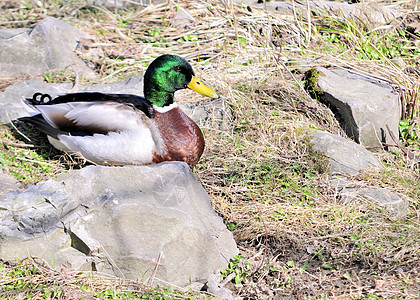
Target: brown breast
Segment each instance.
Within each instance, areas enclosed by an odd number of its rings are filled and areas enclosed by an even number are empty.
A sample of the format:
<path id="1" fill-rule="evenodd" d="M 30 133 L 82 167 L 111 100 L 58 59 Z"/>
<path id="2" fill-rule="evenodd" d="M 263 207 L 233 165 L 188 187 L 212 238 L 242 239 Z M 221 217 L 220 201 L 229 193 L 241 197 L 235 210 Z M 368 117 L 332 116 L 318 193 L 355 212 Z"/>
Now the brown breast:
<path id="1" fill-rule="evenodd" d="M 178 106 L 167 112 L 163 113 L 155 112 L 154 120 L 161 135 L 166 152 L 161 155 L 154 154 L 153 163 L 158 163 L 164 161 L 184 161 L 192 168 L 196 165 L 203 152 L 205 143 L 204 138 L 200 129 L 195 122 L 190 119 Z"/>

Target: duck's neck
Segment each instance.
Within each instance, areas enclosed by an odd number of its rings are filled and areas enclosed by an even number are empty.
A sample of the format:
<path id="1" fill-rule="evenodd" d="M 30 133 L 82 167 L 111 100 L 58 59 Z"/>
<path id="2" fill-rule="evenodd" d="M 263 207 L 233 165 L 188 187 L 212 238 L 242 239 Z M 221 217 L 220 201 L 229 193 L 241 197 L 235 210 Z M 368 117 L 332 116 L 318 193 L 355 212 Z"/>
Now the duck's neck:
<path id="1" fill-rule="evenodd" d="M 149 87 L 148 89 L 144 91 L 144 95 L 146 99 L 152 103 L 154 105 L 158 107 L 164 107 L 170 105 L 175 102 L 174 101 L 174 92 L 168 92 L 163 90 L 159 88 Z"/>
<path id="2" fill-rule="evenodd" d="M 173 109 L 179 106 L 178 105 L 176 102 L 174 102 L 171 104 L 166 106 L 160 107 L 159 107 L 155 105 L 153 105 L 154 110 L 160 113 L 165 113 L 172 110 Z"/>

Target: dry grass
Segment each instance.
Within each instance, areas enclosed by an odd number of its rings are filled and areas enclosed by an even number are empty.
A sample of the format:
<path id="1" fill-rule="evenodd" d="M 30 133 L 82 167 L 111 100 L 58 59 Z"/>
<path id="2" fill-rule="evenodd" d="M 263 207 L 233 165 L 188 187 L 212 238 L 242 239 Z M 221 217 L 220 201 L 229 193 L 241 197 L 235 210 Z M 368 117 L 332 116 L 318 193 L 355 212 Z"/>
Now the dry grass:
<path id="1" fill-rule="evenodd" d="M 91 272 L 75 272 L 64 268 L 58 271 L 50 269 L 45 262 L 40 262 L 32 258 L 28 258 L 17 263 L 10 263 L 2 264 L 0 270 L 0 295 L 1 299 L 21 299 L 81 299 L 85 300 L 100 299 L 140 299 L 164 299 L 190 299 L 198 297 L 198 293 L 191 291 L 183 292 L 162 288 L 154 288 L 131 280 L 115 278 L 105 274 L 94 274 Z"/>
<path id="2" fill-rule="evenodd" d="M 228 285 L 237 295 L 246 299 L 265 298 L 403 299 L 414 299 L 418 296 L 419 216 L 420 181 L 417 167 L 408 165 L 402 156 L 386 153 L 378 154 L 386 166 L 382 173 L 365 173 L 352 179 L 359 185 L 387 187 L 412 198 L 409 216 L 400 220 L 392 220 L 384 209 L 368 202 L 342 204 L 335 188 L 328 183 L 325 158 L 313 152 L 300 135 L 303 128 L 314 127 L 345 136 L 333 115 L 325 106 L 311 99 L 303 89 L 302 73 L 314 66 L 344 66 L 356 72 L 384 79 L 403 92 L 406 112 L 418 117 L 418 103 L 410 106 L 418 96 L 419 76 L 407 73 L 404 65 L 397 65 L 387 57 L 370 60 L 359 58 L 357 48 L 367 43 L 377 47 L 375 40 L 366 40 L 364 36 L 374 28 L 331 15 L 310 19 L 312 26 L 308 30 L 308 21 L 261 10 L 249 10 L 226 1 L 188 1 L 178 4 L 171 2 L 144 9 L 140 7 L 128 10 L 112 10 L 86 5 L 85 1 L 74 1 L 63 6 L 49 0 L 49 10 L 37 6 L 24 10 L 21 1 L 17 1 L 6 10 L 0 25 L 7 28 L 33 25 L 47 15 L 59 17 L 96 37 L 96 41 L 90 42 L 77 54 L 96 67 L 99 77 L 95 79 L 80 78 L 82 82 L 88 84 L 111 81 L 142 73 L 153 58 L 164 53 L 178 54 L 192 61 L 198 75 L 223 96 L 233 109 L 233 120 L 228 128 L 204 127 L 207 147 L 195 173 L 210 195 L 214 207 L 232 230 L 243 257 L 251 264 L 252 269 L 241 283 Z M 186 28 L 173 28 L 171 21 L 179 7 L 189 9 L 196 22 Z M 396 33 L 405 19 L 399 19 L 381 32 L 383 36 Z M 50 75 L 54 81 L 72 80 L 74 73 Z M 341 35 L 338 42 L 327 41 L 330 31 Z M 404 1 L 404 7 L 411 10 L 417 1 Z M 18 15 L 23 10 L 33 18 L 22 20 Z M 412 57 L 402 57 L 406 65 L 413 64 Z M 236 267 L 245 273 L 247 264 Z"/>

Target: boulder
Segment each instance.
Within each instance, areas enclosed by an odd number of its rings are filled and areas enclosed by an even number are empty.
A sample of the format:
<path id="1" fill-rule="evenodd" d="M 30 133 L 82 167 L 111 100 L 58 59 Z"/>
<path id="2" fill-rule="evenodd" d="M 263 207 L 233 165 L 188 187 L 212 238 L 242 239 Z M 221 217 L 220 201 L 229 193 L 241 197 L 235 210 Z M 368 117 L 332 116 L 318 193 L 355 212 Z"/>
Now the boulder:
<path id="1" fill-rule="evenodd" d="M 364 24 L 370 23 L 376 25 L 386 24 L 401 15 L 402 13 L 390 6 L 380 5 L 376 5 L 370 1 L 368 4 L 362 3 L 353 4 L 334 1 L 315 0 L 302 2 L 294 1 L 272 1 L 250 0 L 235 0 L 237 2 L 261 9 L 265 9 L 277 12 L 283 15 L 288 15 L 293 16 L 297 13 L 301 15 L 305 19 L 308 15 L 308 6 L 310 11 L 311 15 L 319 16 L 335 14 L 346 18 L 364 22 Z"/>
<path id="2" fill-rule="evenodd" d="M 47 93 L 54 97 L 64 93 L 77 92 L 97 92 L 110 93 L 133 94 L 143 96 L 143 76 L 133 76 L 123 81 L 104 84 L 99 84 L 88 86 L 78 85 L 75 90 L 72 83 L 48 83 L 35 79 L 22 81 L 8 87 L 0 94 L 0 123 L 7 123 L 15 119 L 28 115 L 21 98 L 31 98 L 35 92 Z M 216 126 L 225 128 L 229 127 L 232 116 L 230 108 L 222 98 L 214 99 L 205 98 L 193 91 L 180 91 L 176 93 L 176 99 L 180 100 L 178 104 L 184 112 L 188 115 L 200 126 Z M 204 101 L 197 101 L 200 99 L 204 99 Z"/>
<path id="3" fill-rule="evenodd" d="M 338 193 L 338 197 L 343 203 L 347 203 L 364 199 L 384 207 L 388 211 L 390 218 L 395 219 L 403 218 L 408 215 L 410 211 L 409 207 L 410 201 L 407 197 L 396 192 L 394 192 L 386 188 L 382 188 L 362 185 L 351 181 L 344 177 L 337 176 L 333 176 L 330 182 L 332 185 L 336 187 Z"/>
<path id="4" fill-rule="evenodd" d="M 232 115 L 231 108 L 226 102 L 223 98 L 206 100 L 209 98 L 204 101 L 186 101 L 178 102 L 181 109 L 195 122 L 201 127 L 211 126 L 212 127 L 217 127 L 221 129 L 227 129 L 231 127 Z"/>
<path id="5" fill-rule="evenodd" d="M 379 170 L 383 168 L 380 162 L 373 154 L 357 143 L 334 134 L 318 130 L 311 129 L 306 131 L 310 137 L 310 142 L 314 151 L 319 151 L 328 157 L 330 164 L 329 171 L 331 175 L 337 174 L 350 175 L 357 175 L 362 170 L 373 168 Z"/>
<path id="6" fill-rule="evenodd" d="M 9 175 L 6 174 L 1 171 L 0 172 L 0 193 L 3 193 L 11 191 L 20 189 L 21 186 L 17 180 Z"/>
<path id="7" fill-rule="evenodd" d="M 163 0 L 88 0 L 88 3 L 90 3 L 94 5 L 104 6 L 105 7 L 112 8 L 119 7 L 142 6 L 147 6 L 160 4 L 165 1 Z"/>
<path id="8" fill-rule="evenodd" d="M 230 259 L 238 253 L 235 241 L 219 216 L 213 211 L 207 194 L 198 182 L 187 165 L 179 162 L 168 162 L 156 165 L 116 167 L 88 166 L 81 170 L 71 171 L 56 178 L 37 184 L 22 192 L 15 191 L 0 195 L 0 259 L 5 260 L 21 259 L 30 256 L 41 258 L 57 269 L 62 265 L 75 270 L 90 270 L 161 285 L 173 285 L 184 287 L 195 282 L 204 284 L 212 273 L 217 273 L 222 268 L 226 268 Z"/>
<path id="9" fill-rule="evenodd" d="M 318 130 L 310 129 L 305 131 L 309 139 L 313 151 L 318 151 L 329 158 L 330 167 L 329 165 L 330 184 L 336 188 L 338 197 L 343 203 L 348 203 L 352 201 L 358 201 L 365 199 L 378 204 L 386 208 L 392 218 L 398 219 L 406 216 L 409 212 L 409 200 L 404 196 L 384 188 L 363 185 L 352 180 L 349 177 L 357 175 L 363 170 L 375 170 L 379 171 L 383 169 L 381 162 L 370 152 L 360 145 L 337 135 Z"/>
<path id="10" fill-rule="evenodd" d="M 382 143 L 395 144 L 386 128 L 387 124 L 395 136 L 398 136 L 398 125 L 400 120 L 401 106 L 398 94 L 394 92 L 391 86 L 384 82 L 354 73 L 344 69 L 328 69 L 321 67 L 317 67 L 315 71 L 310 71 L 312 75 L 307 75 L 307 80 L 313 80 L 314 76 L 317 76 L 316 87 L 311 87 L 317 89 L 317 94 L 321 101 L 327 104 L 335 113 L 347 135 L 355 141 L 366 147 L 383 147 Z"/>
<path id="11" fill-rule="evenodd" d="M 179 8 L 176 13 L 172 21 L 172 26 L 176 27 L 187 28 L 191 27 L 192 24 L 195 23 L 195 19 L 194 18 L 188 10 L 183 8 Z"/>
<path id="12" fill-rule="evenodd" d="M 13 78 L 23 76 L 36 76 L 45 72 L 53 70 L 62 70 L 68 67 L 72 67 L 75 72 L 83 72 L 85 76 L 93 76 L 94 72 L 85 65 L 83 61 L 73 54 L 81 39 L 94 39 L 70 25 L 62 21 L 52 17 L 48 17 L 31 29 L 6 29 L 0 30 L 0 78 Z"/>

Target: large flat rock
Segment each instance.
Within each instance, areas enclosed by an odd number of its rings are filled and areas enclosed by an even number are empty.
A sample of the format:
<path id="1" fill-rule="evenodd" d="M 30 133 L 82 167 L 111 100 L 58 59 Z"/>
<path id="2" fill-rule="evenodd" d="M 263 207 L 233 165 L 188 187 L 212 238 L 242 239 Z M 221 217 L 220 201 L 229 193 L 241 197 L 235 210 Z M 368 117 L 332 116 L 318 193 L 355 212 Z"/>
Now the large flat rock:
<path id="1" fill-rule="evenodd" d="M 366 24 L 372 24 L 376 25 L 385 24 L 393 20 L 403 13 L 391 5 L 387 6 L 380 3 L 376 4 L 372 1 L 364 3 L 345 3 L 345 1 L 327 1 L 323 0 L 295 1 L 270 1 L 248 0 L 236 0 L 234 1 L 249 6 L 276 12 L 283 15 L 288 15 L 294 18 L 295 14 L 300 14 L 303 18 L 307 18 L 307 16 L 321 16 L 334 14 L 340 17 L 361 21 Z"/>
<path id="2" fill-rule="evenodd" d="M 409 204 L 410 200 L 406 197 L 388 189 L 371 186 L 367 186 L 351 179 L 351 177 L 360 174 L 360 172 L 368 170 L 373 171 L 380 171 L 384 168 L 381 163 L 375 156 L 375 155 L 367 150 L 361 145 L 340 136 L 319 130 L 310 129 L 304 132 L 310 137 L 309 141 L 313 151 L 318 151 L 329 158 L 329 166 L 330 184 L 336 188 L 337 196 L 343 203 L 347 203 L 364 199 L 375 203 L 386 208 L 388 210 L 390 217 L 397 219 L 405 217 L 409 212 Z"/>
<path id="3" fill-rule="evenodd" d="M 83 61 L 74 55 L 74 51 L 82 39 L 93 39 L 91 36 L 60 20 L 52 17 L 48 17 L 31 29 L 6 29 L 0 30 L 0 78 L 13 78 L 23 76 L 36 76 L 45 72 L 53 70 L 62 70 L 71 67 L 76 72 L 83 72 L 85 76 L 93 76 L 93 71 L 87 67 Z"/>
<path id="4" fill-rule="evenodd" d="M 338 68 L 332 69 L 328 69 L 321 67 L 316 67 L 319 74 L 317 83 L 319 87 L 323 92 L 320 96 L 321 100 L 329 105 L 340 119 L 342 127 L 346 132 L 348 136 L 365 147 L 382 147 L 383 143 L 390 144 L 394 143 L 387 130 L 386 126 L 388 126 L 395 136 L 398 136 L 398 125 L 400 120 L 401 108 L 399 94 L 393 91 L 392 87 L 385 82 L 357 74 L 351 72 L 347 70 Z"/>
<path id="5" fill-rule="evenodd" d="M 330 163 L 329 170 L 331 175 L 337 174 L 348 175 L 357 175 L 360 171 L 368 169 L 375 169 L 380 170 L 383 168 L 379 160 L 373 154 L 357 143 L 334 134 L 323 131 L 311 129 L 306 132 L 310 137 L 310 142 L 314 151 L 319 151 L 329 158 Z"/>
<path id="6" fill-rule="evenodd" d="M 103 272 L 118 276 L 146 281 L 154 275 L 154 284 L 184 286 L 196 282 L 204 284 L 212 273 L 216 273 L 222 268 L 226 268 L 230 258 L 238 253 L 235 241 L 219 216 L 213 211 L 207 194 L 185 163 L 169 162 L 150 166 L 106 167 L 102 166 L 90 166 L 78 171 L 71 171 L 57 178 L 42 182 L 22 192 L 12 192 L 0 195 L 0 259 L 5 260 L 21 259 L 30 256 L 41 258 L 57 269 L 62 264 L 74 270 L 90 270 Z"/>
<path id="7" fill-rule="evenodd" d="M 16 179 L 11 176 L 6 174 L 1 171 L 0 172 L 0 193 L 3 193 L 11 191 L 20 189 L 21 187 L 19 183 Z"/>
<path id="8" fill-rule="evenodd" d="M 350 202 L 367 200 L 383 207 L 388 211 L 390 219 L 402 219 L 410 213 L 410 202 L 413 202 L 409 198 L 397 192 L 393 191 L 388 188 L 382 188 L 374 186 L 366 186 L 366 184 L 362 184 L 341 176 L 333 176 L 330 181 L 331 184 L 336 187 L 339 199 L 344 203 L 350 203 Z"/>

